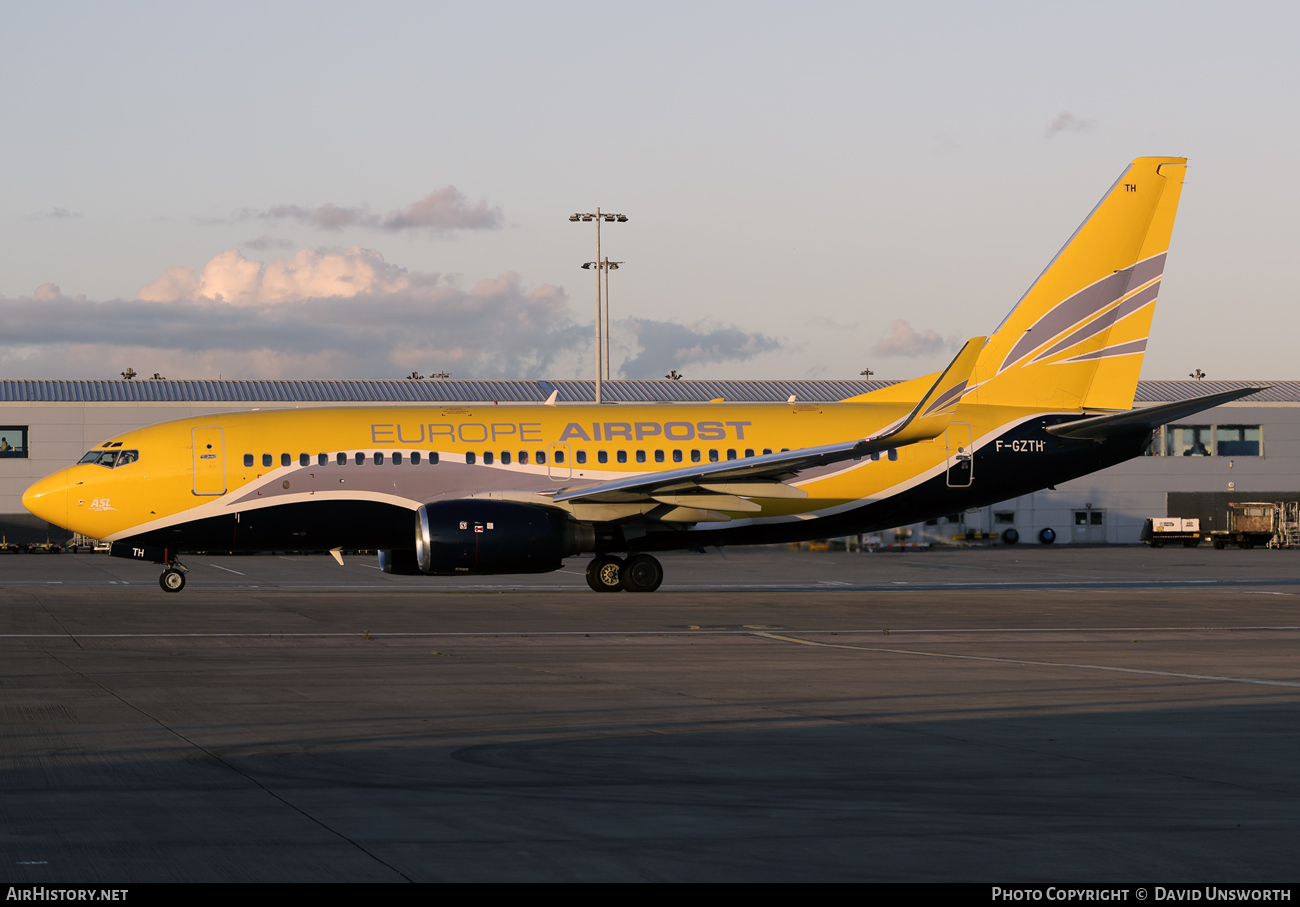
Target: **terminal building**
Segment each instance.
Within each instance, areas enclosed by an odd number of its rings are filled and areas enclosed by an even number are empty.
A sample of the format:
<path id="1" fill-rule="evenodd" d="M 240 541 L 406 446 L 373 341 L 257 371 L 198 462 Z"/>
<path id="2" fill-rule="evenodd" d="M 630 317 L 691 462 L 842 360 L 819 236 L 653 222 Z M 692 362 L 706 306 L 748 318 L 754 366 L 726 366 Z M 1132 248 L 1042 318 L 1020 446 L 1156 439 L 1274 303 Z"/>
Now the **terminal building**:
<path id="1" fill-rule="evenodd" d="M 899 528 L 896 535 L 911 542 L 949 543 L 956 537 L 1016 531 L 1022 544 L 1038 544 L 1049 535 L 1057 543 L 1137 544 L 1144 519 L 1168 516 L 1199 517 L 1208 532 L 1228 501 L 1286 501 L 1300 498 L 1300 381 L 1140 381 L 1135 406 L 1178 401 L 1253 384 L 1271 388 L 1199 414 L 1185 424 L 1163 426 L 1146 456 L 1058 486 L 970 512 L 954 513 L 926 523 Z M 159 380 L 0 380 L 0 542 L 23 544 L 66 541 L 67 533 L 26 513 L 21 496 L 31 483 L 77 461 L 84 453 L 116 433 L 172 419 L 250 409 L 379 404 L 500 403 L 543 402 L 555 391 L 559 402 L 593 402 L 595 382 L 575 380 L 430 380 L 247 380 L 177 381 Z M 761 381 L 617 380 L 604 383 L 603 397 L 611 402 L 783 402 L 793 395 L 801 402 L 835 402 L 893 383 L 865 381 Z"/>

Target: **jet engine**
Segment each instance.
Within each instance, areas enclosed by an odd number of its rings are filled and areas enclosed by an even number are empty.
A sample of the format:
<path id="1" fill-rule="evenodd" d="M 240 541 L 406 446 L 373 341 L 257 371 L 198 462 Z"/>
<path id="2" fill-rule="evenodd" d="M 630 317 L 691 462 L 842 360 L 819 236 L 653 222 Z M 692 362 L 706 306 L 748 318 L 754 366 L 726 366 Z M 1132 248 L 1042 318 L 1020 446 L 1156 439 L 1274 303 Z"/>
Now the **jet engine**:
<path id="1" fill-rule="evenodd" d="M 473 575 L 543 573 L 559 569 L 564 557 L 596 550 L 593 526 L 576 522 L 563 510 L 536 504 L 482 499 L 464 499 L 425 504 L 416 511 L 414 556 L 408 551 L 381 552 L 381 564 L 386 572 L 407 575 L 418 572 L 431 575 Z"/>

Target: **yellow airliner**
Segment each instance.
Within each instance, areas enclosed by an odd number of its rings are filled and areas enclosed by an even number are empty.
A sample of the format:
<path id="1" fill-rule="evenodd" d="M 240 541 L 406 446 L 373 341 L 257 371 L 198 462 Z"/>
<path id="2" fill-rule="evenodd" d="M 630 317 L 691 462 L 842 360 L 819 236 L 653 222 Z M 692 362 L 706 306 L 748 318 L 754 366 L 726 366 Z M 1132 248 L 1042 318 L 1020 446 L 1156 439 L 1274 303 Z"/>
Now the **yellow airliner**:
<path id="1" fill-rule="evenodd" d="M 804 540 L 872 531 L 1002 501 L 1139 456 L 1159 425 L 1256 391 L 1248 388 L 1136 411 L 1132 405 L 1185 172 L 1183 158 L 1149 157 L 1134 160 L 991 336 L 970 338 L 946 370 L 835 403 L 554 405 L 478 406 L 380 406 L 235 413 L 175 420 L 112 437 L 74 464 L 34 484 L 22 498 L 26 508 L 42 519 L 112 544 L 112 554 L 162 564 L 161 588 L 175 593 L 186 584 L 179 553 L 198 550 L 332 549 L 379 549 L 382 569 L 397 574 L 468 575 L 553 572 L 568 555 L 594 553 L 586 578 L 595 591 L 653 592 L 664 579 L 655 551 Z"/>

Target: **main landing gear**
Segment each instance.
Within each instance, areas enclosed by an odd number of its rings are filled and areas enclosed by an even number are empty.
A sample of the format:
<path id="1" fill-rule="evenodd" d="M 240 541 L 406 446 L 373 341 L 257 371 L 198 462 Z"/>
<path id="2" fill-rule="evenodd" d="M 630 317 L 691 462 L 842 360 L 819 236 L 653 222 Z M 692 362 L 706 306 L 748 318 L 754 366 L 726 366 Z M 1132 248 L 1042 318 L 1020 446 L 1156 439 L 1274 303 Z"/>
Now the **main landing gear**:
<path id="1" fill-rule="evenodd" d="M 180 592 L 185 587 L 186 581 L 185 574 L 188 570 L 178 562 L 169 563 L 159 579 L 159 584 L 163 591 L 170 593 Z"/>
<path id="2" fill-rule="evenodd" d="M 647 554 L 635 554 L 625 561 L 615 556 L 598 556 L 591 561 L 586 572 L 587 584 L 596 592 L 652 592 L 659 588 L 663 580 L 663 568 L 658 560 Z"/>

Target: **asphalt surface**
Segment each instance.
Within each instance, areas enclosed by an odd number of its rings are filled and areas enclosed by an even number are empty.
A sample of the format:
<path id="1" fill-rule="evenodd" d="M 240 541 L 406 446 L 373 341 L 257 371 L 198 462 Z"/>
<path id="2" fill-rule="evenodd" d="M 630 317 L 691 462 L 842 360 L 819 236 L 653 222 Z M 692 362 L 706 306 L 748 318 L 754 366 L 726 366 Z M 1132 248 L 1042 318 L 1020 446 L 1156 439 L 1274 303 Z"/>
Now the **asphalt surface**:
<path id="1" fill-rule="evenodd" d="M 1029 547 L 899 554 L 801 553 L 770 549 L 664 557 L 668 580 L 655 595 L 598 595 L 585 588 L 582 559 L 549 576 L 431 579 L 384 576 L 372 558 L 191 556 L 188 589 L 170 596 L 156 586 L 157 568 L 95 554 L 0 557 L 0 880 L 16 882 L 570 880 L 1294 881 L 1300 840 L 1300 552 Z"/>

